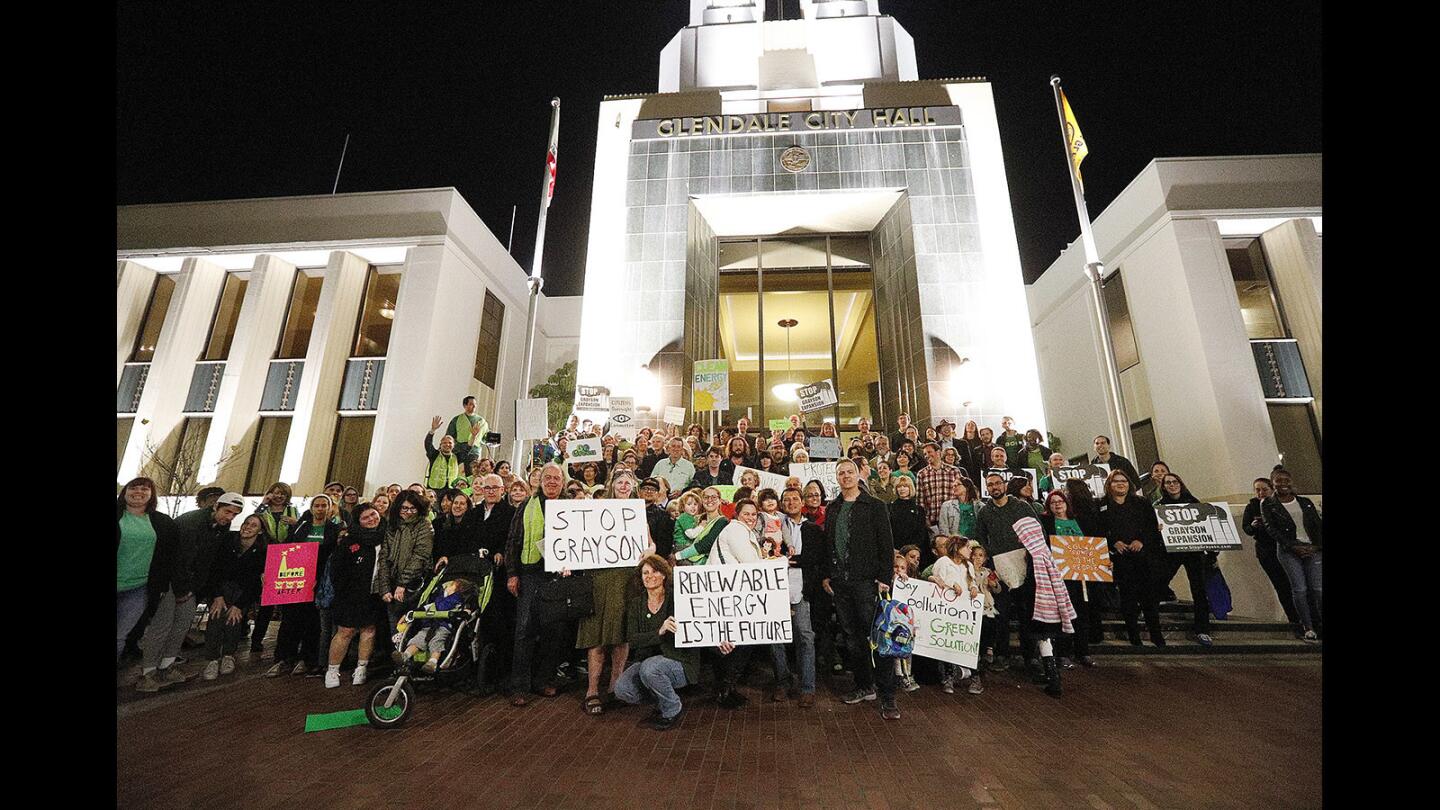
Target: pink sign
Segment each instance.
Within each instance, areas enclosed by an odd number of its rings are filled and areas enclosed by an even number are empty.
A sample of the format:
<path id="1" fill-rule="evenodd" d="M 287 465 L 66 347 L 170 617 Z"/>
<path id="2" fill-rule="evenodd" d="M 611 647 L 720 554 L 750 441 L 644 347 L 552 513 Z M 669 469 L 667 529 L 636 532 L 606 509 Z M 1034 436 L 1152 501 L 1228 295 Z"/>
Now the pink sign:
<path id="1" fill-rule="evenodd" d="M 313 602 L 315 580 L 318 573 L 318 556 L 319 542 L 303 542 L 298 543 L 275 544 L 268 547 L 264 574 L 261 604 L 265 606 Z"/>

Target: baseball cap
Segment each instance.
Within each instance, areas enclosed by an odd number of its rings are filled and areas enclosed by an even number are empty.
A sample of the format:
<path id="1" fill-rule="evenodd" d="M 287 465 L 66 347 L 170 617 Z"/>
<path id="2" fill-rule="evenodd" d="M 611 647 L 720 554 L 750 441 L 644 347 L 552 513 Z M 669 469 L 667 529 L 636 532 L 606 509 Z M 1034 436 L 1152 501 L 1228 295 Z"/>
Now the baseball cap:
<path id="1" fill-rule="evenodd" d="M 239 492 L 226 492 L 219 497 L 216 503 L 217 506 L 222 505 L 232 506 L 243 511 L 245 507 L 244 497 Z"/>
<path id="2" fill-rule="evenodd" d="M 653 477 L 649 477 L 642 481 L 639 488 L 641 489 L 650 488 L 654 489 L 658 491 L 661 487 L 657 478 Z"/>

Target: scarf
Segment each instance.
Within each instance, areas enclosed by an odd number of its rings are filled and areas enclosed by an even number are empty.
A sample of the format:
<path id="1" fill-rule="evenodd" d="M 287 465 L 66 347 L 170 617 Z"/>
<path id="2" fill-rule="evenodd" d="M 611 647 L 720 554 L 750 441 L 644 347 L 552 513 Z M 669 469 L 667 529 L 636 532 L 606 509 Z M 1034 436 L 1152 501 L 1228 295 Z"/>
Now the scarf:
<path id="1" fill-rule="evenodd" d="M 1046 536 L 1038 520 L 1026 516 L 1016 521 L 1012 528 L 1033 559 L 1035 600 L 1032 620 L 1049 624 L 1060 623 L 1064 633 L 1074 633 L 1072 621 L 1077 615 L 1070 600 L 1061 575 L 1051 555 Z"/>
<path id="2" fill-rule="evenodd" d="M 523 520 L 523 546 L 521 556 L 521 564 L 532 565 L 542 562 L 543 557 L 544 514 L 540 496 L 531 497 L 525 508 L 525 514 Z"/>

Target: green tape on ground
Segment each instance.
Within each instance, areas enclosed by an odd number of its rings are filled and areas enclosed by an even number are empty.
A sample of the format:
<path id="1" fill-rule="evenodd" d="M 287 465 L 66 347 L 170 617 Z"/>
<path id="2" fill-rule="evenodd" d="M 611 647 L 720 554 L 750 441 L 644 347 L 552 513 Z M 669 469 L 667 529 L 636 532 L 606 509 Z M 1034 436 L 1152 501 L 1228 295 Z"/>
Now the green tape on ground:
<path id="1" fill-rule="evenodd" d="M 335 729 L 368 724 L 364 709 L 357 709 L 323 714 L 311 714 L 306 716 L 305 732 L 311 732 Z"/>

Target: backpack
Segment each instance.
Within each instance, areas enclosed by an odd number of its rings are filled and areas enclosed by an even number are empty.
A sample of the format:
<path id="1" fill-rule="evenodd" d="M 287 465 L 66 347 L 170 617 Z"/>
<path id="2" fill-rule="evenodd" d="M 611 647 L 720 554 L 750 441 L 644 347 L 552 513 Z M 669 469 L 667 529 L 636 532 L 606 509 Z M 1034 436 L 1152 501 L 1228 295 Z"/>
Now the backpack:
<path id="1" fill-rule="evenodd" d="M 333 558 L 333 553 L 330 559 L 328 557 L 314 588 L 314 603 L 318 609 L 329 609 L 333 603 L 335 591 L 333 583 L 331 562 Z"/>
<path id="2" fill-rule="evenodd" d="M 903 602 L 892 599 L 880 599 L 870 635 L 870 645 L 876 654 L 883 657 L 900 658 L 910 657 L 913 649 L 916 627 L 911 607 Z"/>

